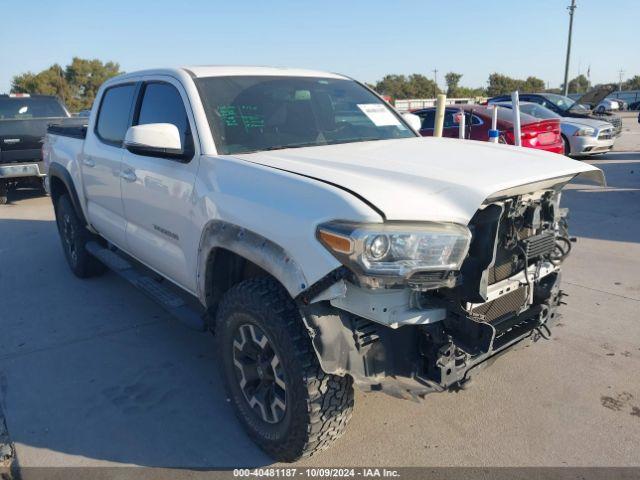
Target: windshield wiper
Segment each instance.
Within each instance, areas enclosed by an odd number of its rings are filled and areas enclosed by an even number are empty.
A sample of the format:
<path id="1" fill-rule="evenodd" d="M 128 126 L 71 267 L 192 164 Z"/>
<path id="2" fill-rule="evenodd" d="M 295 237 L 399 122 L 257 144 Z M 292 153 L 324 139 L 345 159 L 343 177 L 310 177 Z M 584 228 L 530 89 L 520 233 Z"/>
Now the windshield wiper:
<path id="1" fill-rule="evenodd" d="M 363 138 L 355 138 L 349 139 L 333 140 L 329 141 L 325 144 L 330 145 L 338 144 L 351 143 L 356 143 L 360 142 L 373 141 L 382 140 L 381 138 L 375 137 L 365 137 Z"/>
<path id="2" fill-rule="evenodd" d="M 294 148 L 299 148 L 324 145 L 325 144 L 321 144 L 313 142 L 314 143 L 300 143 L 296 144 L 278 145 L 271 146 L 255 151 L 268 151 L 285 149 Z"/>

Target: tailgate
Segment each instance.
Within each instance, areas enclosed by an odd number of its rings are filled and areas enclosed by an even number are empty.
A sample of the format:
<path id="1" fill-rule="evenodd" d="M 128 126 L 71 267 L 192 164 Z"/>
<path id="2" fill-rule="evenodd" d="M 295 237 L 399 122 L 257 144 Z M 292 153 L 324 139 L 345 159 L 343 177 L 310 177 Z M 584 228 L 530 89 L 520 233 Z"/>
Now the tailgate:
<path id="1" fill-rule="evenodd" d="M 28 120 L 0 120 L 0 163 L 6 163 L 21 162 L 41 159 L 41 143 L 45 133 L 48 124 L 58 119 L 30 119 Z"/>

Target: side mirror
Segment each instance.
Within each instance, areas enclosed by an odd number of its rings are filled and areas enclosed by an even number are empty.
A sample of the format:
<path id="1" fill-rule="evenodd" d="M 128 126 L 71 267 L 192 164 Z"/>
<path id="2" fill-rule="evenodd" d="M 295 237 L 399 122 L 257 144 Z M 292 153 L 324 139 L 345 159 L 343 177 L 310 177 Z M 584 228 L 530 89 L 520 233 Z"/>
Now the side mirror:
<path id="1" fill-rule="evenodd" d="M 176 158 L 184 155 L 184 151 L 181 141 L 179 130 L 175 125 L 167 123 L 156 123 L 152 124 L 148 124 L 132 126 L 127 130 L 124 141 L 124 145 L 126 149 L 135 154 L 147 156 L 168 157 L 172 157 Z"/>
<path id="2" fill-rule="evenodd" d="M 403 119 L 416 131 L 420 131 L 422 124 L 420 117 L 414 114 L 410 113 L 406 113 L 402 114 Z"/>

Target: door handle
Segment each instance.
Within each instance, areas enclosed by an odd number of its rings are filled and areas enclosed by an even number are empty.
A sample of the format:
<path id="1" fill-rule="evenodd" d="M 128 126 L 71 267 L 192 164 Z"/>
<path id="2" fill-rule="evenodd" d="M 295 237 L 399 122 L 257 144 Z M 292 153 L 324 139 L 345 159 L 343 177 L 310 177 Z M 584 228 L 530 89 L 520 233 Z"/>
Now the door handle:
<path id="1" fill-rule="evenodd" d="M 91 168 L 95 167 L 95 162 L 93 159 L 85 157 L 82 161 L 83 165 L 84 165 Z"/>
<path id="2" fill-rule="evenodd" d="M 137 177 L 134 170 L 129 168 L 126 168 L 120 172 L 120 177 L 126 181 L 129 182 L 135 182 L 137 179 Z"/>

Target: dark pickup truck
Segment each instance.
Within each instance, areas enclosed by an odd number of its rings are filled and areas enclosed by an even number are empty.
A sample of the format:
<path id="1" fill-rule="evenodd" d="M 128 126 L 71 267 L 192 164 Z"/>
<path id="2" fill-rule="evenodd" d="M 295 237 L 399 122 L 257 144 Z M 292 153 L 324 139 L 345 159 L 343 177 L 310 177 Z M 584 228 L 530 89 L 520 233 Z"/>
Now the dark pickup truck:
<path id="1" fill-rule="evenodd" d="M 6 204 L 8 189 L 22 185 L 42 186 L 45 173 L 42 162 L 41 143 L 47 128 L 50 124 L 82 125 L 87 123 L 87 118 L 72 117 L 62 102 L 56 96 L 19 94 L 0 95 L 0 204 Z"/>

